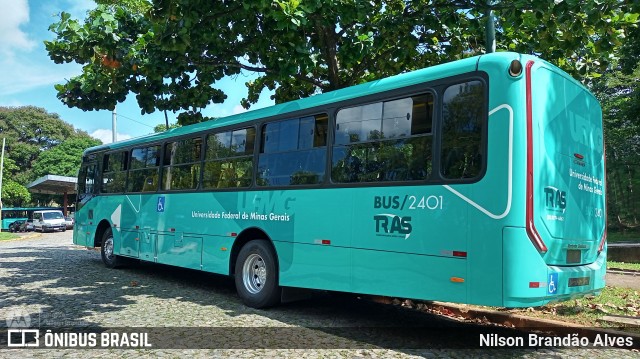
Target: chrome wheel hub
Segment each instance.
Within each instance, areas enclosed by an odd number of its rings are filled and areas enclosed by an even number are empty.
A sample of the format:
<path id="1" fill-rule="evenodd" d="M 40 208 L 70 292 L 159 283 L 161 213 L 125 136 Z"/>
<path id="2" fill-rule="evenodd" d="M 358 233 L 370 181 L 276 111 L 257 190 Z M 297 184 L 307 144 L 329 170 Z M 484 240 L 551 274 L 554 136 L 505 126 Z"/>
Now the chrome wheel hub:
<path id="1" fill-rule="evenodd" d="M 252 294 L 257 294 L 262 290 L 266 282 L 267 274 L 266 264 L 261 256 L 257 254 L 250 254 L 244 262 L 242 273 L 243 283 L 246 289 Z"/>

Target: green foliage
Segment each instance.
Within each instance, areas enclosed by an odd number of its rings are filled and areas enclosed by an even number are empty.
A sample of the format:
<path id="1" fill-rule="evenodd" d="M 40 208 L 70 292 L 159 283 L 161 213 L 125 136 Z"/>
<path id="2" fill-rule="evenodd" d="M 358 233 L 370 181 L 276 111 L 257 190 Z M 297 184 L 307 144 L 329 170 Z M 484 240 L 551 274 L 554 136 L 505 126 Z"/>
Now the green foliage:
<path id="1" fill-rule="evenodd" d="M 26 205 L 31 201 L 31 195 L 25 186 L 18 183 L 10 179 L 3 179 L 2 188 L 2 203 L 3 207 L 18 207 Z"/>
<path id="2" fill-rule="evenodd" d="M 167 126 L 164 124 L 160 124 L 154 127 L 154 133 L 158 133 L 166 131 L 172 129 L 176 128 L 181 127 L 178 123 L 169 124 L 169 125 L 168 129 Z"/>
<path id="3" fill-rule="evenodd" d="M 627 237 L 640 236 L 640 194 L 638 190 L 640 186 L 640 123 L 637 118 L 640 111 L 640 31 L 636 28 L 631 30 L 624 43 L 620 48 L 620 61 L 605 72 L 603 76 L 592 81 L 591 88 L 598 98 L 602 105 L 607 155 L 607 208 L 610 234 Z"/>
<path id="4" fill-rule="evenodd" d="M 91 138 L 86 132 L 77 130 L 54 114 L 48 112 L 41 108 L 28 106 L 24 107 L 0 107 L 0 135 L 6 139 L 6 143 L 3 174 L 2 200 L 4 206 L 19 206 L 31 204 L 33 198 L 25 186 L 39 177 L 48 174 L 75 176 L 80 165 L 82 151 L 88 147 L 101 144 L 99 140 Z M 39 199 L 49 200 L 51 196 L 46 196 Z"/>
<path id="5" fill-rule="evenodd" d="M 42 153 L 40 155 L 33 165 L 33 172 L 36 177 L 44 176 L 48 174 L 75 177 L 80 167 L 83 151 L 87 148 L 101 144 L 102 141 L 88 137 L 80 137 L 72 138 L 64 142 L 50 150 Z"/>
<path id="6" fill-rule="evenodd" d="M 77 134 L 72 126 L 60 119 L 57 114 L 52 114 L 41 108 L 27 106 L 14 108 L 0 107 L 0 134 L 6 138 L 6 153 L 14 162 L 16 167 L 9 173 L 9 177 L 20 183 L 27 183 L 35 179 L 31 171 L 32 165 L 41 152 L 48 150 L 59 144 L 66 139 Z"/>
<path id="7" fill-rule="evenodd" d="M 60 99 L 69 106 L 85 109 L 111 109 L 131 92 L 135 94 L 142 113 L 164 110 L 180 112 L 179 121 L 182 125 L 205 120 L 199 110 L 210 104 L 225 101 L 226 93 L 213 85 L 224 76 L 236 76 L 242 71 L 256 72 L 260 77 L 247 83 L 248 95 L 241 103 L 247 108 L 257 101 L 264 89 L 275 90 L 273 98 L 280 103 L 483 52 L 486 0 L 418 0 L 409 2 L 401 0 L 364 1 L 352 0 L 287 0 L 265 1 L 154 0 L 148 8 L 143 0 L 121 2 L 103 0 L 82 23 L 64 12 L 50 28 L 56 35 L 56 40 L 44 42 L 50 56 L 56 63 L 76 62 L 84 65 L 83 73 L 56 87 Z M 581 1 L 517 0 L 491 2 L 497 21 L 497 49 L 538 54 L 580 78 L 596 77 L 616 56 L 615 49 L 620 45 L 626 30 L 639 20 L 635 5 L 617 0 Z"/>

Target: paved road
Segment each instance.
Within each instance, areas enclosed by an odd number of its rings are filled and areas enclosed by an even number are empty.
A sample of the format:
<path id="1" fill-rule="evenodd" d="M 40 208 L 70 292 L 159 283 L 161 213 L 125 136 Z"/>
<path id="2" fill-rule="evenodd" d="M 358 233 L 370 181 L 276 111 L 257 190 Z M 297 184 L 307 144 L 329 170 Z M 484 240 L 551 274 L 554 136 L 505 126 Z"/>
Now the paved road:
<path id="1" fill-rule="evenodd" d="M 637 358 L 639 353 L 622 350 L 582 349 L 546 349 L 542 350 L 512 349 L 489 350 L 453 349 L 438 349 L 444 336 L 451 338 L 474 330 L 475 325 L 454 323 L 445 319 L 392 306 L 365 302 L 351 296 L 331 294 L 319 294 L 313 299 L 290 304 L 268 310 L 257 310 L 245 307 L 236 296 L 233 282 L 225 277 L 165 266 L 141 263 L 122 270 L 108 270 L 102 265 L 99 252 L 77 247 L 71 244 L 71 231 L 63 233 L 47 233 L 37 238 L 0 242 L 0 329 L 18 314 L 33 327 L 97 327 L 101 328 L 142 327 L 149 328 L 166 327 L 178 342 L 193 344 L 193 332 L 213 334 L 215 343 L 201 342 L 196 347 L 222 347 L 227 340 L 231 349 L 132 349 L 76 350 L 66 349 L 10 350 L 0 348 L 0 357 L 60 357 L 83 358 L 89 356 L 112 357 L 258 357 L 403 358 L 407 357 L 490 358 L 500 357 L 545 358 Z M 420 338 L 421 349 L 383 349 L 398 346 L 389 343 L 402 343 L 412 326 L 444 328 L 441 333 L 430 332 Z M 155 342 L 155 346 L 178 347 L 167 342 Z M 392 327 L 379 333 L 368 329 Z M 222 343 L 219 336 L 226 336 Z M 401 347 L 415 347 L 409 344 Z"/>
<path id="2" fill-rule="evenodd" d="M 606 285 L 610 286 L 628 288 L 633 289 L 640 290 L 640 275 L 636 274 L 627 274 L 607 273 L 606 278 Z"/>

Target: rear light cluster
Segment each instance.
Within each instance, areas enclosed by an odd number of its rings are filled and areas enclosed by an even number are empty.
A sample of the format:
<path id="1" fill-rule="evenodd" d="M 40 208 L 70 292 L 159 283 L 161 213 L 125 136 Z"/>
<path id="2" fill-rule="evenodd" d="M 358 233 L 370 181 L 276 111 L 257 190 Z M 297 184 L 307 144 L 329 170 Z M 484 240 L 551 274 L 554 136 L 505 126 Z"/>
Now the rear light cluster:
<path id="1" fill-rule="evenodd" d="M 535 226 L 533 212 L 534 203 L 533 180 L 533 131 L 531 78 L 531 69 L 534 63 L 533 61 L 528 61 L 526 65 L 526 105 L 527 127 L 527 171 L 526 194 L 527 198 L 526 205 L 526 229 L 528 236 L 539 252 L 546 253 L 548 249 L 542 240 Z"/>
<path id="2" fill-rule="evenodd" d="M 607 214 L 606 205 L 606 201 L 605 199 L 604 212 L 604 230 L 603 235 L 600 241 L 600 244 L 598 249 L 598 253 L 600 253 L 604 248 L 606 242 L 607 236 Z M 606 147 L 603 142 L 603 153 L 604 169 L 603 174 L 604 172 L 605 182 L 606 180 Z M 606 182 L 603 188 L 607 189 L 606 188 Z"/>

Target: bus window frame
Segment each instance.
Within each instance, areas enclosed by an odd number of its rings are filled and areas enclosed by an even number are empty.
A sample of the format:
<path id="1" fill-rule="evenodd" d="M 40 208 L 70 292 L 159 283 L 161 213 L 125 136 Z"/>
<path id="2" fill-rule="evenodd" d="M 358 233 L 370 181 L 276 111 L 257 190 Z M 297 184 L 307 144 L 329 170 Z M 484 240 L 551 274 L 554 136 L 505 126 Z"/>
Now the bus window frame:
<path id="1" fill-rule="evenodd" d="M 415 96 L 431 92 L 434 98 L 434 105 L 432 129 L 432 169 L 430 178 L 425 180 L 403 181 L 385 181 L 344 183 L 334 182 L 331 171 L 329 171 L 330 186 L 343 188 L 354 187 L 414 186 L 421 185 L 466 184 L 478 183 L 485 176 L 488 165 L 488 122 L 490 79 L 487 73 L 482 71 L 473 71 L 415 85 L 338 103 L 334 110 L 330 115 L 330 129 L 331 143 L 327 145 L 331 147 L 329 162 L 330 167 L 333 160 L 333 153 L 337 114 L 342 109 L 379 102 L 393 101 L 402 98 Z M 482 166 L 477 176 L 463 179 L 448 179 L 443 177 L 440 172 L 440 155 L 442 148 L 443 95 L 447 88 L 464 82 L 479 81 L 483 86 L 484 91 L 483 106 L 485 110 L 484 124 L 481 134 L 481 142 L 480 146 L 482 157 Z"/>
<path id="2" fill-rule="evenodd" d="M 88 156 L 97 155 L 101 158 L 104 154 L 121 151 L 127 151 L 130 157 L 135 148 L 160 146 L 158 172 L 159 170 L 158 182 L 155 191 L 133 192 L 112 193 L 94 192 L 100 195 L 143 194 L 206 192 L 262 191 L 289 189 L 312 189 L 362 187 L 409 186 L 453 184 L 472 184 L 480 181 L 485 176 L 488 165 L 488 118 L 490 91 L 490 77 L 485 71 L 471 71 L 452 76 L 370 95 L 331 103 L 314 107 L 222 126 L 149 142 L 141 142 L 112 149 L 107 152 L 97 152 L 88 154 Z M 431 146 L 432 168 L 429 178 L 423 180 L 410 180 L 340 183 L 332 181 L 332 166 L 337 114 L 342 109 L 381 101 L 385 102 L 425 94 L 432 93 L 434 104 L 431 133 L 419 136 L 432 136 Z M 325 150 L 326 155 L 324 180 L 316 184 L 257 186 L 257 180 L 260 152 L 263 146 L 262 129 L 266 124 L 298 118 L 312 117 L 320 114 L 327 114 L 328 121 Z M 478 175 L 472 178 L 454 179 L 443 178 L 440 173 L 442 142 L 442 111 L 444 91 L 451 86 L 469 81 L 480 81 L 484 89 L 483 106 L 486 110 L 481 138 L 482 167 Z M 253 153 L 253 170 L 250 187 L 211 188 L 203 188 L 203 182 L 207 135 L 248 128 L 252 126 L 256 132 Z M 202 138 L 203 147 L 200 160 L 201 170 L 197 188 L 181 190 L 164 190 L 161 185 L 163 181 L 165 146 L 169 143 L 197 137 Z M 101 184 L 103 160 L 99 158 L 98 162 L 99 180 Z M 130 158 L 127 173 L 127 187 L 131 168 Z"/>

